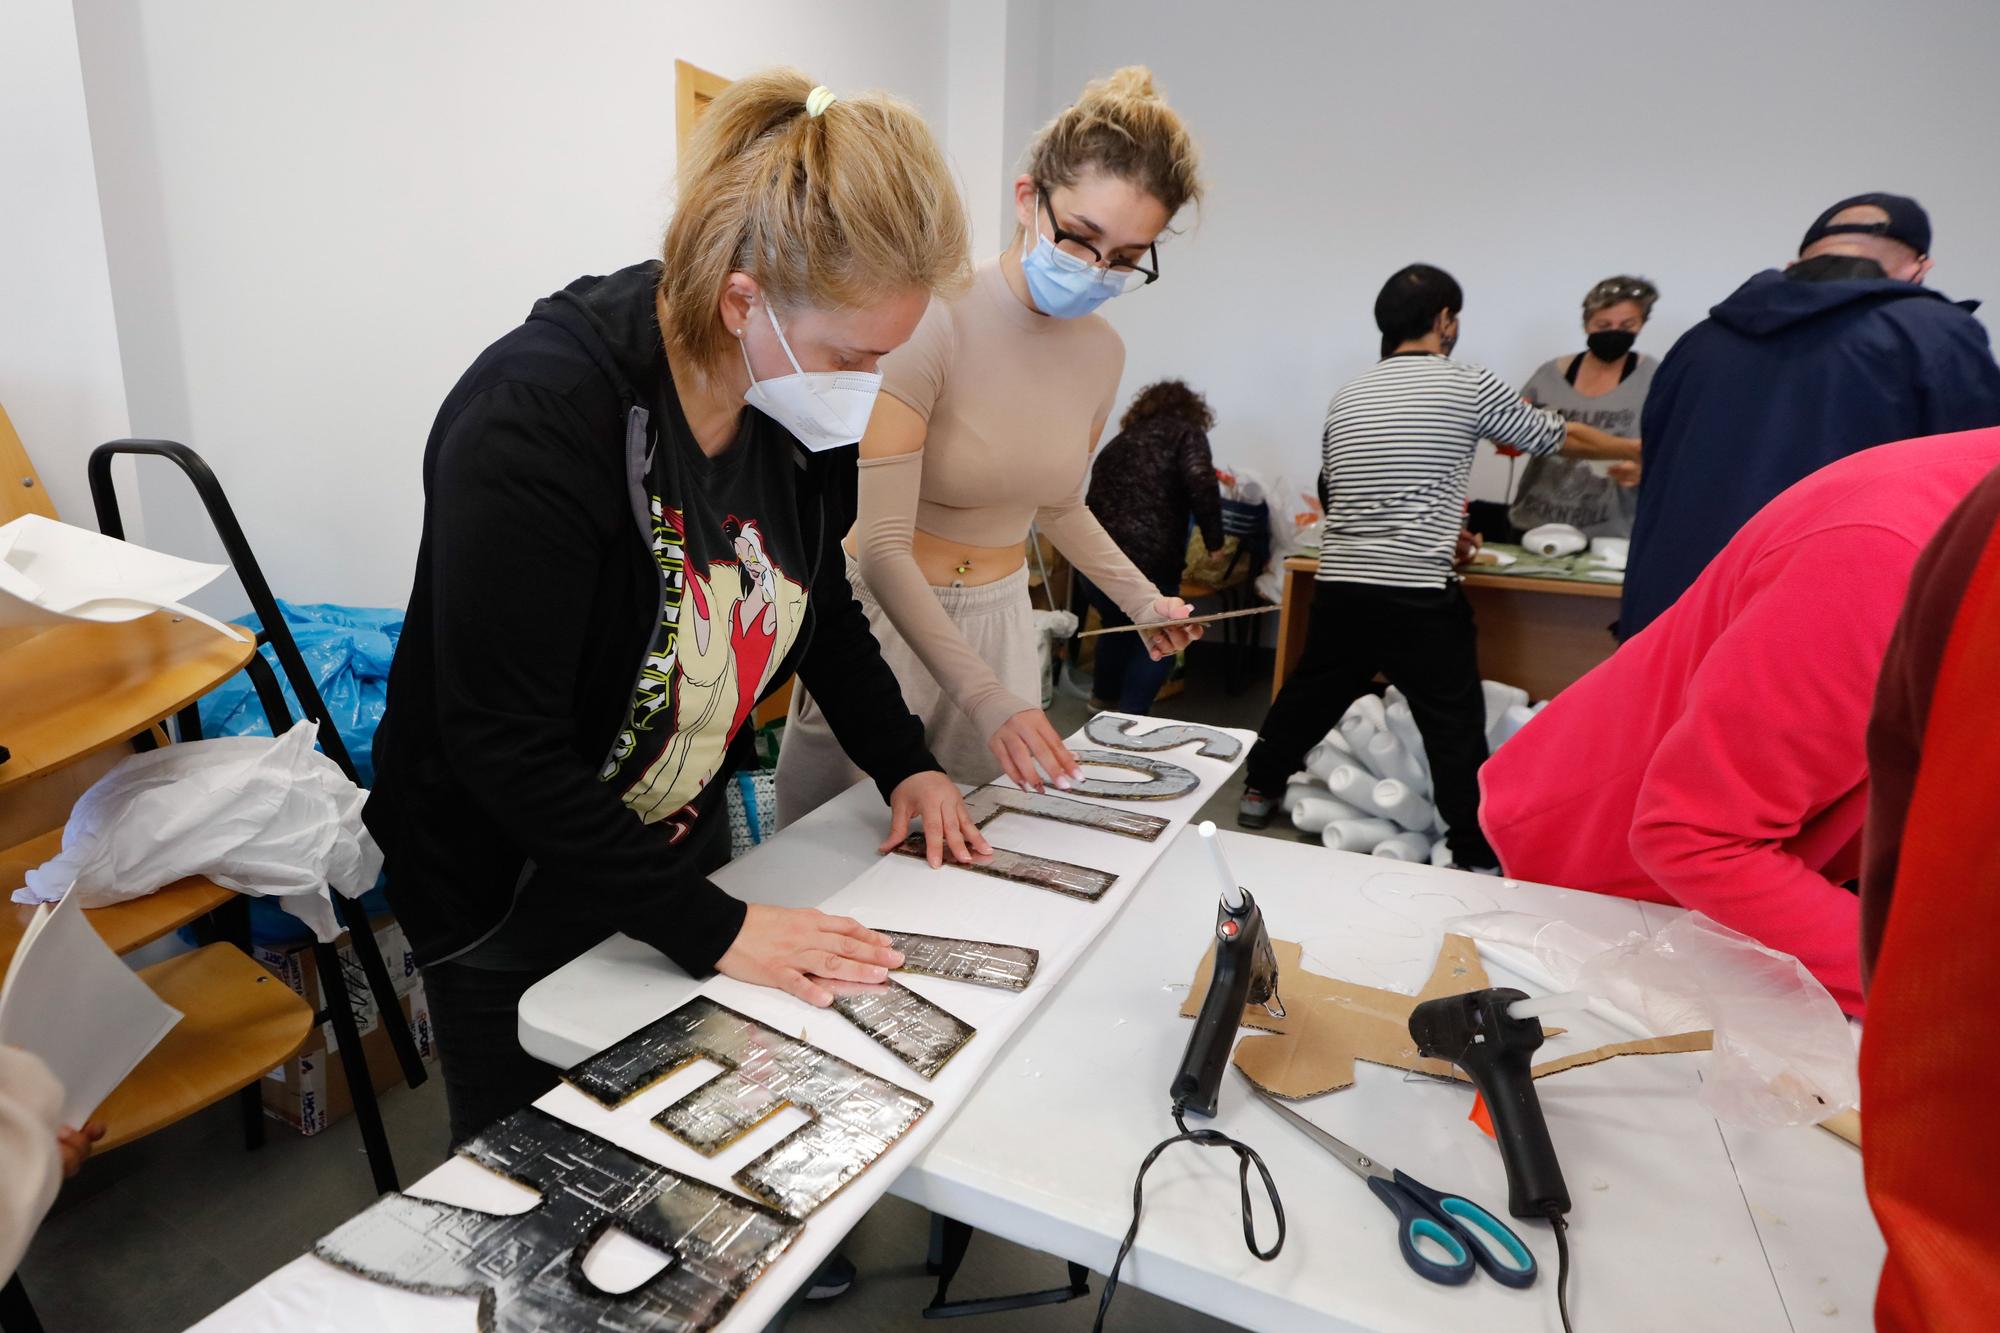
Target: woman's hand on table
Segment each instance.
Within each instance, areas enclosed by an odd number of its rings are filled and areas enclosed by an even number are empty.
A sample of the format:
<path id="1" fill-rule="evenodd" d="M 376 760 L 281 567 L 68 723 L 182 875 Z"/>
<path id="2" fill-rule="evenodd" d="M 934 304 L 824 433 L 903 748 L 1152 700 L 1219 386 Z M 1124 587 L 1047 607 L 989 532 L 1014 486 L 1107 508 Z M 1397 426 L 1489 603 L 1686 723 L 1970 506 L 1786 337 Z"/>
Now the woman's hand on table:
<path id="1" fill-rule="evenodd" d="M 1194 626 L 1145 631 L 1144 635 L 1151 658 L 1156 661 L 1175 655 L 1188 645 L 1202 636 L 1204 627 Z M 1192 614 L 1192 606 L 1179 597 L 1162 596 L 1152 604 L 1154 620 L 1182 620 Z"/>
<path id="2" fill-rule="evenodd" d="M 1071 781 L 1082 777 L 1080 768 L 1058 733 L 1040 709 L 1026 709 L 1008 718 L 988 740 L 989 749 L 1008 778 L 1026 791 L 1042 792 L 1044 773 L 1058 789 L 1067 789 Z"/>
<path id="3" fill-rule="evenodd" d="M 1483 546 L 1483 537 L 1466 529 L 1462 529 L 1456 540 L 1455 551 L 1455 564 L 1465 565 L 1473 561 Z"/>
<path id="4" fill-rule="evenodd" d="M 964 864 L 991 858 L 991 848 L 968 812 L 958 787 L 946 774 L 934 770 L 911 775 L 896 786 L 891 794 L 891 831 L 877 852 L 888 853 L 907 839 L 913 818 L 921 822 L 927 861 L 934 870 L 942 865 L 947 848 L 954 861 Z"/>
<path id="5" fill-rule="evenodd" d="M 834 998 L 827 983 L 848 982 L 879 984 L 886 981 L 889 969 L 902 965 L 902 955 L 889 946 L 889 937 L 868 929 L 852 918 L 834 916 L 809 908 L 786 908 L 748 903 L 744 922 L 730 947 L 715 964 L 719 973 L 747 983 L 780 989 L 819 1007 L 828 1006 Z"/>

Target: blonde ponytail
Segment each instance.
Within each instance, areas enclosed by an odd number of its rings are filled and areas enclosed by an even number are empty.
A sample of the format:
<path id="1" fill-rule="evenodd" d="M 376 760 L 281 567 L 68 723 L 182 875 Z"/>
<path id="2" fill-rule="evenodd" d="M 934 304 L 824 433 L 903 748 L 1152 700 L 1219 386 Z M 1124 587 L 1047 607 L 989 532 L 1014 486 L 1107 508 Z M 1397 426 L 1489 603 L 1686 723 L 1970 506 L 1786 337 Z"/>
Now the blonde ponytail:
<path id="1" fill-rule="evenodd" d="M 820 100 L 819 114 L 807 112 L 815 82 L 795 69 L 772 69 L 736 81 L 709 105 L 677 170 L 677 204 L 665 234 L 657 305 L 668 352 L 706 373 L 732 346 L 719 316 L 719 296 L 731 271 L 746 271 L 780 308 L 854 308 L 911 288 L 948 293 L 962 285 L 969 272 L 967 230 L 956 184 L 930 130 L 912 107 L 882 93 Z"/>
<path id="2" fill-rule="evenodd" d="M 1029 147 L 1024 169 L 1040 185 L 1051 188 L 1071 184 L 1088 170 L 1098 170 L 1136 186 L 1160 201 L 1172 218 L 1187 203 L 1198 202 L 1203 193 L 1198 153 L 1184 123 L 1157 91 L 1150 69 L 1130 65 L 1086 85 L 1076 102 L 1044 126 Z"/>

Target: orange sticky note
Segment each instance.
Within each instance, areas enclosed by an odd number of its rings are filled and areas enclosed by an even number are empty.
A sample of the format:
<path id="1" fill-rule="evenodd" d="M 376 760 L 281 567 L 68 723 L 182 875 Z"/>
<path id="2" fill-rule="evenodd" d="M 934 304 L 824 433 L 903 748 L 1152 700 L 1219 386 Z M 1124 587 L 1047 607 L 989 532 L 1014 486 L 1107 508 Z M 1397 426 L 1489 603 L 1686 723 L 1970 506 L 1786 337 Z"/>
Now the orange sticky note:
<path id="1" fill-rule="evenodd" d="M 1490 1138 L 1497 1139 L 1488 1108 L 1481 1094 L 1475 1093 L 1475 1100 L 1468 1119 L 1477 1126 Z"/>

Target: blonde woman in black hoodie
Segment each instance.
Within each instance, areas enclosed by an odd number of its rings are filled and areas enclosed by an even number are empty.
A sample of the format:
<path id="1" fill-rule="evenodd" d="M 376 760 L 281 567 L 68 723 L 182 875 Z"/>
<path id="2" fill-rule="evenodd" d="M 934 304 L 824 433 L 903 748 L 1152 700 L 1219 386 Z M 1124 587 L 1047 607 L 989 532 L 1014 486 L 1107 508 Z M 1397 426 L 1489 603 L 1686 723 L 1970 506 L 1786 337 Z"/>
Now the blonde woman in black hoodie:
<path id="1" fill-rule="evenodd" d="M 828 1004 L 827 980 L 879 981 L 900 959 L 884 937 L 842 917 L 738 902 L 705 877 L 728 857 L 723 778 L 750 759 L 746 719 L 753 704 L 796 671 L 890 805 L 889 848 L 921 820 L 933 864 L 987 853 L 956 789 L 930 755 L 848 587 L 839 540 L 853 519 L 854 448 L 871 408 L 877 361 L 908 338 L 934 293 L 955 291 L 967 272 L 967 238 L 956 187 L 930 133 L 912 108 L 878 95 L 842 100 L 791 70 L 740 79 L 711 105 L 684 161 L 661 260 L 570 283 L 480 356 L 445 401 L 424 453 L 426 512 L 414 587 L 375 750 L 378 779 L 366 819 L 387 853 L 391 900 L 422 961 L 441 1049 L 455 1142 L 540 1095 L 557 1075 L 518 1046 L 515 1009 L 528 986 L 617 930 L 655 947 L 696 977 L 715 971 Z"/>

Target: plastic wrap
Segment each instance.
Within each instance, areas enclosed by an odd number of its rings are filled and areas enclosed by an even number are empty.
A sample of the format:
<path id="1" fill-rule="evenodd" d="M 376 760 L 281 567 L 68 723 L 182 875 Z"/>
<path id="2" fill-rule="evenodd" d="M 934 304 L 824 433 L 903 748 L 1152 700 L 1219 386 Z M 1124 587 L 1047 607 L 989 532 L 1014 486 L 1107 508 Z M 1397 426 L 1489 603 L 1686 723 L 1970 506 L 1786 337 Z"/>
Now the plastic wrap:
<path id="1" fill-rule="evenodd" d="M 86 908 L 138 898 L 187 876 L 202 875 L 242 893 L 272 896 L 328 943 L 340 934 L 327 885 L 352 898 L 374 886 L 383 857 L 360 820 L 366 793 L 352 784 L 332 761 L 315 749 L 316 725 L 302 720 L 278 740 L 238 737 L 169 746 L 123 760 L 79 798 L 65 827 L 62 853 L 26 876 L 26 887 L 14 894 L 17 902 L 56 901 L 72 886 Z"/>
<path id="2" fill-rule="evenodd" d="M 1558 988 L 1578 990 L 1606 1003 L 1655 1037 L 1711 1027 L 1715 1035 L 1711 1063 L 1699 1094 L 1704 1105 L 1720 1119 L 1751 1126 L 1814 1124 L 1859 1103 L 1857 1050 L 1848 1022 L 1824 986 L 1798 961 L 1694 912 L 1681 915 L 1650 937 L 1634 933 L 1617 942 L 1606 941 L 1568 923 L 1523 913 L 1496 912 L 1456 919 L 1445 928 L 1529 954 Z"/>

